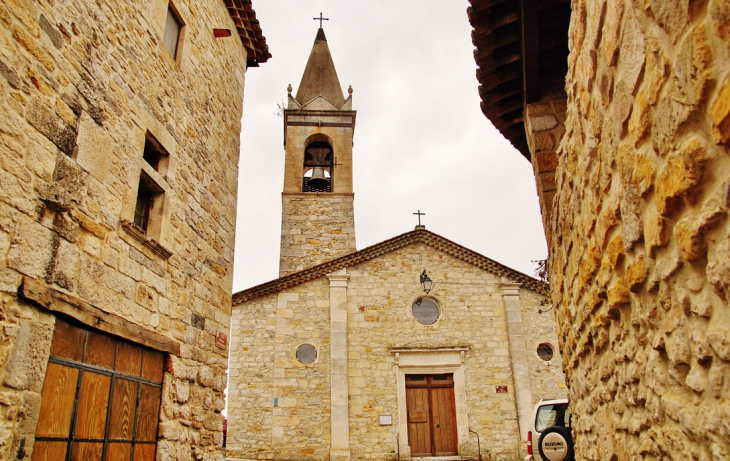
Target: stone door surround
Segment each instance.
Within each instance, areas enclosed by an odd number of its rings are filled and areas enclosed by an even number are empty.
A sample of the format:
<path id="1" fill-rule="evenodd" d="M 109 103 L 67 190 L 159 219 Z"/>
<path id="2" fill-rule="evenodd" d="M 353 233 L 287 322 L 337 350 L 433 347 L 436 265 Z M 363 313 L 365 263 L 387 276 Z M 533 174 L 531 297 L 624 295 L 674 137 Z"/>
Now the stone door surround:
<path id="1" fill-rule="evenodd" d="M 394 354 L 395 363 L 397 370 L 397 403 L 398 407 L 397 420 L 400 454 L 401 458 L 410 458 L 411 454 L 408 442 L 408 427 L 406 393 L 406 374 L 453 374 L 457 432 L 457 440 L 459 452 L 468 444 L 468 416 L 465 386 L 465 372 L 464 359 L 469 347 L 424 348 L 393 347 L 390 352 Z"/>

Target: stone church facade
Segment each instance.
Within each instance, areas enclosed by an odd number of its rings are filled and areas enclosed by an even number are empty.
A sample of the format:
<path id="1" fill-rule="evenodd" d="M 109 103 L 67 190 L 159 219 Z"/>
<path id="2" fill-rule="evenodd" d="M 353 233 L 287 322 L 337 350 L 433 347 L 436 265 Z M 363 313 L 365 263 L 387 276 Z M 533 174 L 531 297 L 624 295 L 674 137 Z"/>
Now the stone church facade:
<path id="1" fill-rule="evenodd" d="M 230 314 L 240 123 L 246 69 L 269 59 L 268 48 L 249 0 L 55 1 L 9 0 L 0 4 L 0 326 L 0 459 L 64 460 L 68 459 L 183 460 L 220 460 Z"/>
<path id="2" fill-rule="evenodd" d="M 730 459 L 730 226 L 730 8 L 728 1 L 610 1 L 503 2 L 470 0 L 469 17 L 473 27 L 483 112 L 533 165 L 548 245 L 551 295 L 555 307 L 572 409 L 577 458 L 590 460 L 669 459 L 683 460 Z"/>
<path id="3" fill-rule="evenodd" d="M 413 457 L 452 456 L 477 457 L 477 433 L 485 460 L 517 460 L 533 404 L 543 398 L 564 398 L 567 392 L 545 283 L 511 269 L 421 227 L 359 251 L 355 251 L 352 179 L 352 141 L 355 125 L 351 94 L 344 99 L 324 34 L 320 28 L 296 97 L 291 95 L 284 115 L 286 156 L 283 202 L 280 278 L 234 294 L 231 329 L 227 455 L 235 460 L 409 459 Z M 425 294 L 420 277 L 425 272 L 434 284 Z"/>

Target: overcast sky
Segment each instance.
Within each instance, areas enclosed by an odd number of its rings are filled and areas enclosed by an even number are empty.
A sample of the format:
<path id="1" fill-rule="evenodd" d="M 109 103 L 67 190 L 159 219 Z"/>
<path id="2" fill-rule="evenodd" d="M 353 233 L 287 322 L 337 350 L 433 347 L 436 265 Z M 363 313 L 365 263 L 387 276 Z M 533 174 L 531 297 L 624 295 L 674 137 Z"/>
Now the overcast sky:
<path id="1" fill-rule="evenodd" d="M 282 118 L 276 116 L 277 104 L 287 99 L 287 85 L 291 82 L 295 95 L 320 23 L 311 19 L 323 12 L 328 19 L 323 25 L 343 92 L 353 85 L 353 107 L 357 112 L 353 154 L 354 162 L 355 221 L 358 250 L 413 229 L 418 220 L 412 215 L 420 208 L 426 228 L 514 269 L 533 275 L 533 260 L 546 258 L 547 253 L 531 166 L 491 124 L 481 111 L 466 0 L 437 1 L 433 0 L 254 0 L 253 5 L 273 56 L 268 62 L 247 71 L 243 110 L 235 264 L 233 288 L 235 292 L 277 278 L 278 272 L 284 159 Z"/>

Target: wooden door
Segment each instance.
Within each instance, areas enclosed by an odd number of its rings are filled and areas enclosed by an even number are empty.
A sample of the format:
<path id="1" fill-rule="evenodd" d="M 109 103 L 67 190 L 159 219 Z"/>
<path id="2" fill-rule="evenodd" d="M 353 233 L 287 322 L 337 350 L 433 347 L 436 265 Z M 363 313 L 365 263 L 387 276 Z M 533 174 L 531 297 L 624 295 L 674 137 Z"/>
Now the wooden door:
<path id="1" fill-rule="evenodd" d="M 157 430 L 162 387 L 164 357 L 162 353 L 143 348 L 116 338 L 57 319 L 41 399 L 40 411 L 31 461 L 155 461 Z"/>
<path id="2" fill-rule="evenodd" d="M 453 379 L 453 375 L 406 375 L 406 398 L 408 417 L 408 437 L 412 456 L 418 457 L 429 456 L 448 456 L 457 454 L 457 438 Z"/>

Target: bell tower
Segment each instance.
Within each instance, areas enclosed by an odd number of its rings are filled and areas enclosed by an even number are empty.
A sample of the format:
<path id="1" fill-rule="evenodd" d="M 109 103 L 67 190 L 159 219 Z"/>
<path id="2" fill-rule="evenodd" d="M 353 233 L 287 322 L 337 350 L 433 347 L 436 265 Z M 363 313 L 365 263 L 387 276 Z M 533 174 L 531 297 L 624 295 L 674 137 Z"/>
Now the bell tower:
<path id="1" fill-rule="evenodd" d="M 285 174 L 282 198 L 282 225 L 280 255 L 280 277 L 355 251 L 354 198 L 352 183 L 352 152 L 356 113 L 352 108 L 352 87 L 348 89 L 347 99 L 343 94 L 323 30 L 320 26 L 296 95 L 292 97 L 292 86 L 288 87 L 288 105 L 284 112 Z"/>

